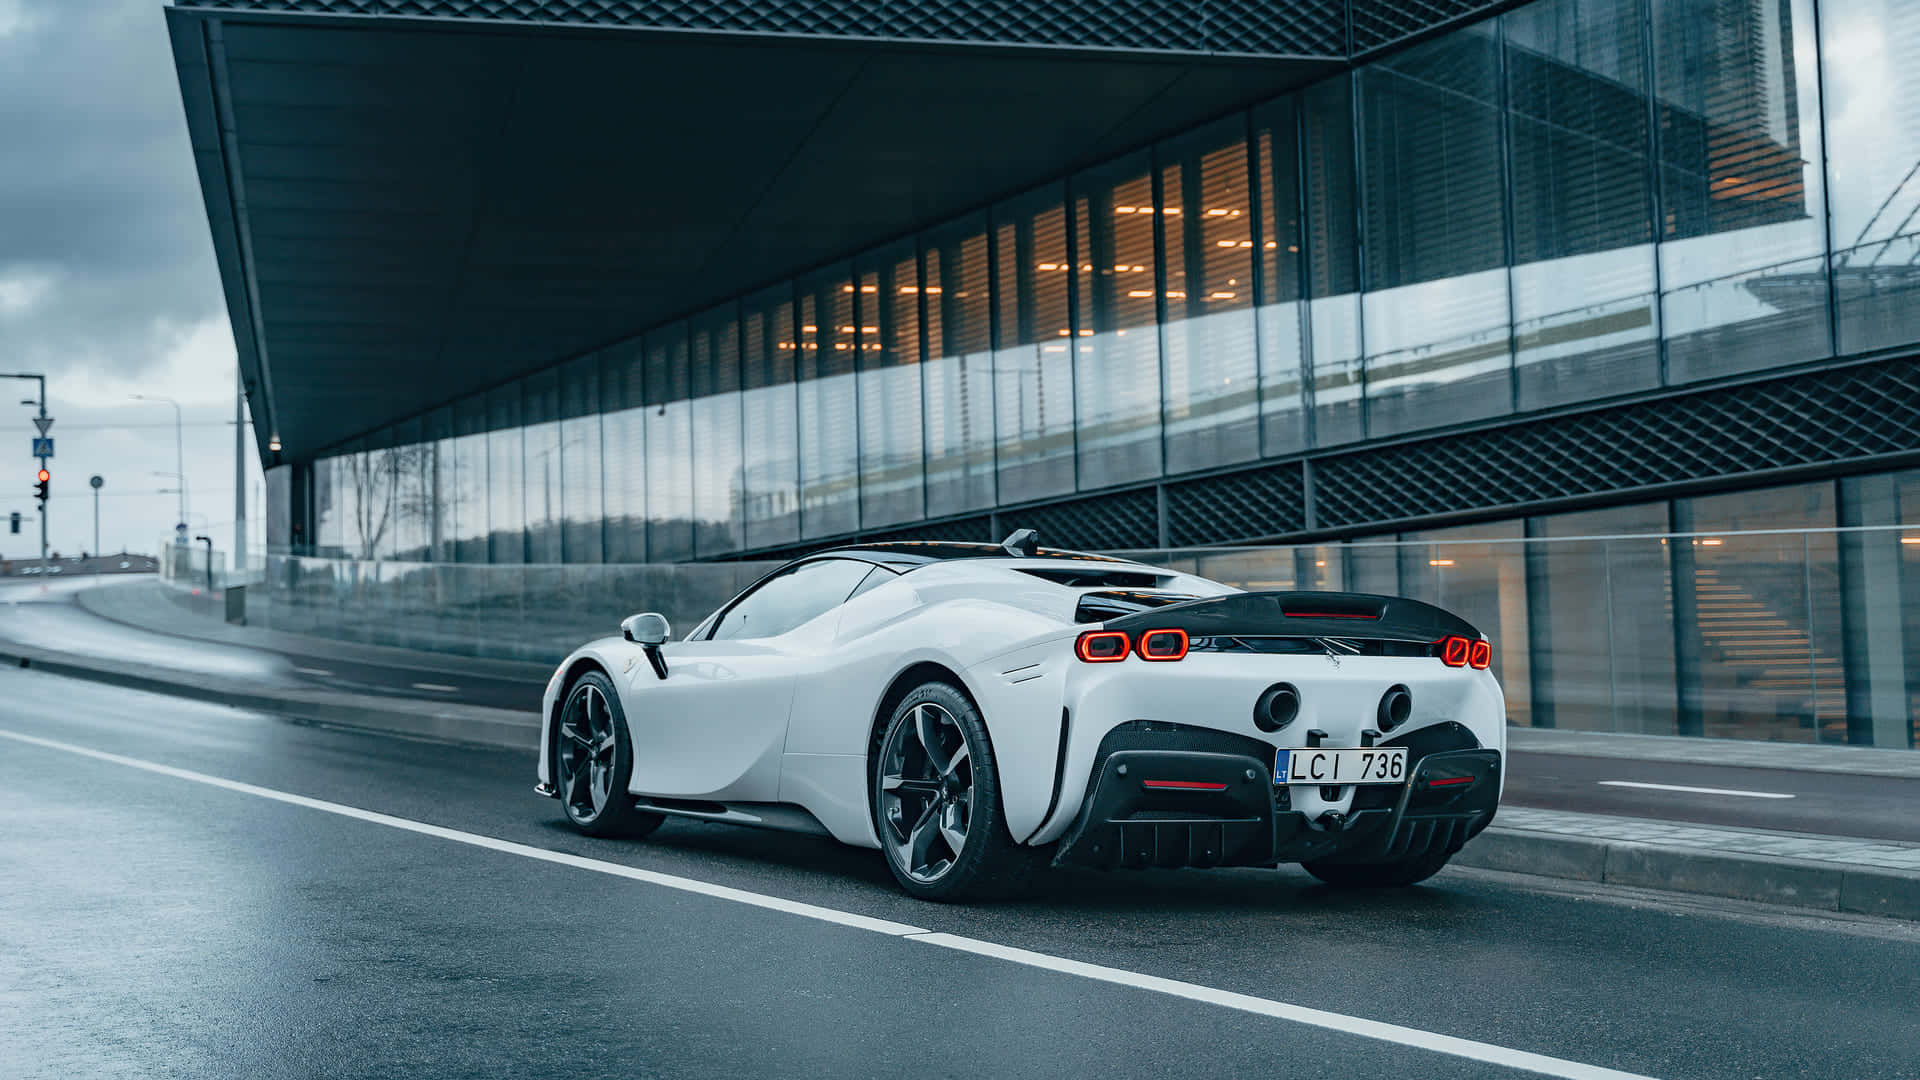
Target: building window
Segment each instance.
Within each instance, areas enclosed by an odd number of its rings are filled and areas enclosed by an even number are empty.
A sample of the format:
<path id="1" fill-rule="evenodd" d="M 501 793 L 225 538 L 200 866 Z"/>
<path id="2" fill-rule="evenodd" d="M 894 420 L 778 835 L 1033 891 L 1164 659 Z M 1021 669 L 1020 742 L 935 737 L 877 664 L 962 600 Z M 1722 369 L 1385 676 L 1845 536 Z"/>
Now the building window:
<path id="1" fill-rule="evenodd" d="M 934 233 L 927 239 L 921 289 L 930 353 L 923 373 L 927 454 L 926 471 L 927 514 L 938 516 L 985 508 L 994 503 L 994 395 L 988 226 L 985 215 L 979 215 Z"/>
<path id="2" fill-rule="evenodd" d="M 688 328 L 681 322 L 648 334 L 645 340 L 645 433 L 647 474 L 648 560 L 658 562 L 685 561 L 694 556 L 693 459 Z"/>
<path id="3" fill-rule="evenodd" d="M 1068 299 L 1072 273 L 1063 190 L 1055 185 L 998 208 L 994 212 L 998 343 L 994 359 L 995 413 L 998 438 L 999 499 L 1004 505 L 1073 491 L 1075 429 L 1073 339 Z"/>
<path id="4" fill-rule="evenodd" d="M 1179 218 L 1185 210 L 1178 204 L 1163 206 L 1155 201 L 1153 176 L 1147 155 L 1137 154 L 1074 178 L 1073 187 L 1079 293 L 1078 326 L 1071 331 L 1064 323 L 1058 329 L 1060 343 L 1074 342 L 1075 400 L 1080 489 L 1092 489 L 1152 478 L 1162 472 L 1161 377 L 1157 325 L 1160 300 L 1185 301 L 1184 291 L 1165 286 L 1156 270 L 1156 217 Z"/>
<path id="5" fill-rule="evenodd" d="M 745 543 L 741 484 L 742 437 L 739 324 L 735 307 L 730 304 L 691 321 L 692 366 L 690 371 L 693 484 L 694 548 L 699 558 L 738 551 Z"/>
<path id="6" fill-rule="evenodd" d="M 1506 207 L 1494 23 L 1470 26 L 1360 70 L 1367 293 L 1363 299 L 1368 434 L 1375 437 L 1510 412 L 1511 322 L 1505 252 Z"/>
<path id="7" fill-rule="evenodd" d="M 1644 0 L 1541 0 L 1504 16 L 1505 61 L 1508 83 L 1516 266 L 1513 270 L 1518 397 L 1522 410 L 1567 404 L 1659 385 L 1652 176 Z"/>
<path id="8" fill-rule="evenodd" d="M 1670 382 L 1681 382 L 1807 360 L 1829 353 L 1818 99 L 1811 0 L 1652 0 L 1655 86 L 1659 117 L 1663 314 Z"/>
<path id="9" fill-rule="evenodd" d="M 742 515 L 747 546 L 756 548 L 799 541 L 799 467 L 796 368 L 801 343 L 796 333 L 791 286 L 782 285 L 748 298 L 743 305 L 744 368 L 743 372 L 744 464 Z"/>
<path id="10" fill-rule="evenodd" d="M 863 257 L 857 264 L 858 349 L 862 528 L 867 529 L 920 519 L 926 516 L 924 494 L 920 304 L 917 250 L 912 241 Z"/>
<path id="11" fill-rule="evenodd" d="M 1296 452 L 1308 446 L 1304 387 L 1306 314 L 1302 269 L 1304 235 L 1299 176 L 1298 99 L 1289 97 L 1254 111 L 1254 138 L 1259 215 L 1256 249 L 1261 269 L 1261 292 L 1257 314 L 1260 393 L 1261 449 L 1267 456 Z"/>
<path id="12" fill-rule="evenodd" d="M 1156 152 L 1163 202 L 1170 211 L 1164 222 L 1166 279 L 1163 338 L 1167 472 L 1193 471 L 1252 459 L 1259 455 L 1259 373 L 1254 324 L 1254 273 L 1256 224 L 1251 203 L 1246 118 L 1237 116 L 1161 146 Z"/>
<path id="13" fill-rule="evenodd" d="M 856 286 L 844 268 L 817 276 L 802 284 L 799 293 L 799 334 L 798 387 L 801 482 L 802 537 L 813 538 L 853 532 L 859 528 L 859 476 L 857 404 L 855 382 L 856 352 L 860 338 L 855 320 Z"/>

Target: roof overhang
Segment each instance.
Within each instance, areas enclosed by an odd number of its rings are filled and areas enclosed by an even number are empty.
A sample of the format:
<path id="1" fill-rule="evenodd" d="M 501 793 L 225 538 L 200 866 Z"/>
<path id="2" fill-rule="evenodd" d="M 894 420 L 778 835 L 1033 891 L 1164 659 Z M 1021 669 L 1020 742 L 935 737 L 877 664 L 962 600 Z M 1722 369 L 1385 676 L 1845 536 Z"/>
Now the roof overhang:
<path id="1" fill-rule="evenodd" d="M 212 9 L 169 7 L 168 24 L 231 320 L 264 461 L 298 461 L 398 420 L 965 211 L 1341 68 L 1343 57 L 1230 55 L 1126 48 L 923 40 Z"/>

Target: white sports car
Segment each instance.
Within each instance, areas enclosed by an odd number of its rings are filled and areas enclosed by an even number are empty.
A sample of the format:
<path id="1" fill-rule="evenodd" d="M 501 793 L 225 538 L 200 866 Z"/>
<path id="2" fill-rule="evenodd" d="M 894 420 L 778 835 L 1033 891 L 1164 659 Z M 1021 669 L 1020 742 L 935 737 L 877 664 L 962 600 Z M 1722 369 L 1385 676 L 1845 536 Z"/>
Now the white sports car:
<path id="1" fill-rule="evenodd" d="M 1001 544 L 877 543 L 820 552 L 771 572 L 672 644 L 664 617 L 644 613 L 565 659 L 545 690 L 538 792 L 559 799 L 570 822 L 590 835 L 644 834 L 670 816 L 826 834 L 848 844 L 881 849 L 900 886 L 915 896 L 942 901 L 1005 892 L 1043 862 L 1101 867 L 1273 866 L 1294 861 L 1332 885 L 1403 886 L 1428 878 L 1493 818 L 1503 786 L 1504 704 L 1487 640 L 1463 619 L 1417 600 L 1335 592 L 1245 592 L 1207 579 L 1110 557 L 1040 548 L 1030 529 Z"/>

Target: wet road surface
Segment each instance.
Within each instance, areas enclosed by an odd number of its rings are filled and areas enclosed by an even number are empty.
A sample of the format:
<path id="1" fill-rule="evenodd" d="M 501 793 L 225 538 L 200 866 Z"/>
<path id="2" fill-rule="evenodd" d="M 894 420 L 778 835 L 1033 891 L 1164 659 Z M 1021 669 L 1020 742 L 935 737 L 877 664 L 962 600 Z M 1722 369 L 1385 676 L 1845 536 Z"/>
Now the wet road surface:
<path id="1" fill-rule="evenodd" d="M 0 1068 L 9 1076 L 835 1075 L 840 1076 L 1178 1075 L 1510 1077 L 1513 1051 L 1550 1056 L 1547 1074 L 1602 1077 L 1601 1068 L 1659 1077 L 1912 1077 L 1920 1060 L 1920 927 L 1451 869 L 1421 888 L 1385 894 L 1335 893 L 1295 870 L 1050 875 L 1031 898 L 988 906 L 928 906 L 897 894 L 877 855 L 814 838 L 674 822 L 642 841 L 593 841 L 573 834 L 531 789 L 532 763 L 521 755 L 333 730 L 24 671 L 0 670 Z M 1287 1006 L 1323 1010 L 1316 1024 L 1287 1019 Z"/>

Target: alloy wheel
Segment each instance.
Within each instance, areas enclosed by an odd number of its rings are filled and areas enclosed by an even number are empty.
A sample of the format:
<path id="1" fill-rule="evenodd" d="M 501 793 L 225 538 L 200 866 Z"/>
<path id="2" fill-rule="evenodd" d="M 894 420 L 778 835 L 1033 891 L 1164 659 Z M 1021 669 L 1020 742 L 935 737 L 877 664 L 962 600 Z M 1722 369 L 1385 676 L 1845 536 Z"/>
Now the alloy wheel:
<path id="1" fill-rule="evenodd" d="M 933 883 L 949 873 L 964 849 L 973 817 L 973 761 L 966 735 L 950 712 L 935 703 L 920 703 L 894 727 L 881 756 L 880 789 L 883 841 L 891 858 L 914 882 Z"/>
<path id="2" fill-rule="evenodd" d="M 605 697 L 599 687 L 587 683 L 570 701 L 559 730 L 558 765 L 558 785 L 569 816 L 581 823 L 592 822 L 602 814 L 613 800 L 612 782 L 616 744 L 612 714 Z"/>

